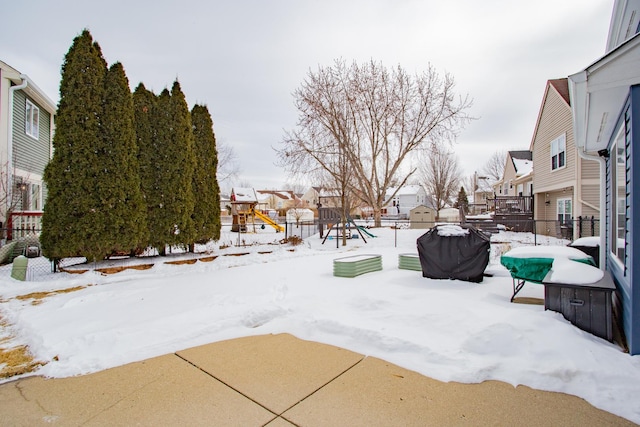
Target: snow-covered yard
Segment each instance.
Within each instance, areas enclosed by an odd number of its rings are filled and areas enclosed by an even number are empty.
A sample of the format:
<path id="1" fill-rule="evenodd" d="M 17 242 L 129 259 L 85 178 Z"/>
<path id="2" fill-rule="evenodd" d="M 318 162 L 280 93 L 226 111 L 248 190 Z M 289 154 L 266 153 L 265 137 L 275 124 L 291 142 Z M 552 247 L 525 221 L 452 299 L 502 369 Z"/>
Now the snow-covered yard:
<path id="1" fill-rule="evenodd" d="M 480 283 L 422 278 L 421 272 L 398 269 L 398 254 L 416 252 L 416 240 L 425 230 L 381 228 L 369 230 L 378 237 L 349 240 L 347 246 L 336 247 L 336 240 L 327 240 L 323 246 L 317 234 L 298 246 L 271 244 L 283 237 L 268 229 L 242 236 L 244 243 L 265 242 L 261 245 L 237 247 L 238 234 L 225 232 L 218 243 L 207 248 L 216 256 L 190 264 L 168 264 L 158 257 L 143 262 L 156 264 L 147 270 L 129 270 L 107 275 L 91 270 L 83 274 L 42 274 L 27 282 L 16 281 L 3 274 L 0 280 L 0 315 L 5 319 L 4 334 L 13 336 L 11 344 L 27 344 L 37 360 L 47 362 L 35 374 L 59 377 L 83 374 L 215 341 L 251 335 L 287 332 L 303 339 L 327 343 L 383 359 L 442 381 L 479 382 L 490 379 L 581 396 L 595 406 L 640 424 L 640 357 L 627 355 L 617 346 L 574 327 L 558 313 L 544 310 L 544 306 L 510 303 L 513 282 L 507 270 L 500 264 L 499 256 L 511 248 L 534 243 L 532 234 L 503 232 L 492 237 L 492 256 L 487 272 L 493 275 Z M 383 270 L 351 278 L 333 277 L 332 270 L 333 259 L 356 254 L 382 254 Z M 528 283 L 519 296 L 543 298 L 543 286 Z M 42 298 L 15 298 L 31 293 L 76 288 L 83 288 Z M 538 236 L 538 244 L 562 245 L 567 243 Z M 178 259 L 190 256 L 174 254 L 171 258 Z M 223 256 L 232 253 L 246 253 L 241 256 Z"/>

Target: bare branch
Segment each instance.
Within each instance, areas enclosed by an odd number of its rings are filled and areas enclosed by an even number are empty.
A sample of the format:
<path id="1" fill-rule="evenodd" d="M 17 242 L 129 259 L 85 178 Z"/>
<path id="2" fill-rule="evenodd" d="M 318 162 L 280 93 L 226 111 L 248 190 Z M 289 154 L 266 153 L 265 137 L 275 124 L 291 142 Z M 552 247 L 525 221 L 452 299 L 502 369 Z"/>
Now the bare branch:
<path id="1" fill-rule="evenodd" d="M 430 65 L 423 74 L 412 76 L 399 67 L 388 69 L 373 60 L 363 64 L 352 63 L 349 67 L 343 60 L 336 60 L 332 67 L 319 67 L 316 72 L 310 71 L 300 87 L 294 93 L 295 105 L 299 112 L 297 128 L 286 133 L 281 149 L 276 150 L 280 163 L 292 177 L 321 170 L 339 188 L 343 188 L 372 208 L 378 226 L 387 189 L 395 184 L 405 185 L 416 169 L 406 170 L 403 166 L 411 153 L 425 146 L 451 142 L 471 119 L 466 112 L 473 102 L 467 97 L 455 97 L 453 79 L 448 73 L 441 77 Z"/>

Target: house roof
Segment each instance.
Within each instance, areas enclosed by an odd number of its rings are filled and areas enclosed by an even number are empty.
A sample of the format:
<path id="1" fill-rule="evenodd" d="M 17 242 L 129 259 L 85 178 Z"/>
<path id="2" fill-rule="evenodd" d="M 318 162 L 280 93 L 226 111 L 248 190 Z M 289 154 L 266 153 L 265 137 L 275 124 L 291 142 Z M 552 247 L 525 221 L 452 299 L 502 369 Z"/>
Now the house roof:
<path id="1" fill-rule="evenodd" d="M 528 150 L 514 150 L 509 152 L 510 157 L 513 159 L 532 160 L 532 152 Z"/>
<path id="2" fill-rule="evenodd" d="M 588 152 L 595 152 L 607 147 L 615 126 L 620 111 L 629 93 L 630 86 L 640 84 L 640 75 L 637 71 L 640 66 L 640 32 L 617 47 L 580 72 L 569 76 L 572 104 L 575 138 L 576 145 Z"/>
<path id="3" fill-rule="evenodd" d="M 519 177 L 529 174 L 533 171 L 533 162 L 530 160 L 514 158 L 512 159 L 516 172 L 516 176 Z"/>
<path id="4" fill-rule="evenodd" d="M 569 105 L 571 105 L 570 98 L 568 82 L 568 78 L 563 78 L 559 79 L 552 79 L 547 82 L 556 89 L 556 90 L 565 101 Z"/>
<path id="5" fill-rule="evenodd" d="M 536 123 L 530 144 L 530 151 L 533 151 L 533 148 L 539 129 L 543 111 L 551 88 L 553 88 L 553 92 L 558 94 L 566 104 L 566 108 L 570 110 L 572 109 L 570 92 L 568 87 L 569 83 L 568 78 L 563 78 L 559 79 L 553 79 L 547 80 L 544 93 L 537 117 Z"/>
<path id="6" fill-rule="evenodd" d="M 509 155 L 511 158 L 517 177 L 523 176 L 528 174 L 532 172 L 533 168 L 532 156 L 532 152 L 528 150 L 521 150 L 517 151 L 509 151 Z"/>
<path id="7" fill-rule="evenodd" d="M 258 201 L 254 188 L 233 188 L 231 195 L 231 201 L 238 202 L 252 202 L 254 203 Z"/>
<path id="8" fill-rule="evenodd" d="M 398 190 L 396 187 L 392 187 L 388 188 L 386 193 L 386 197 L 389 197 L 397 190 L 396 196 L 409 195 L 415 195 L 419 193 L 422 188 L 420 185 L 406 185 L 402 187 L 401 186 Z"/>
<path id="9" fill-rule="evenodd" d="M 27 83 L 26 87 L 23 90 L 36 102 L 43 108 L 53 115 L 55 115 L 57 108 L 56 104 L 25 74 L 20 73 L 19 71 L 0 60 L 0 68 L 2 71 L 2 77 L 6 78 L 16 85 Z"/>
<path id="10" fill-rule="evenodd" d="M 263 195 L 267 197 L 271 195 L 272 195 L 283 200 L 294 200 L 296 197 L 293 191 L 285 190 L 257 190 L 257 194 Z"/>

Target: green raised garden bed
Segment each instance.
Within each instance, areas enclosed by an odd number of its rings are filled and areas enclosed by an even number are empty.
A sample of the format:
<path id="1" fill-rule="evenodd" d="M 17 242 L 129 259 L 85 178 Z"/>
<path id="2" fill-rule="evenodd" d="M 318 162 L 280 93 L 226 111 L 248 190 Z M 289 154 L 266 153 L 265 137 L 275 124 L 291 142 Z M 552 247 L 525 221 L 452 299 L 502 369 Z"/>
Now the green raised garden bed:
<path id="1" fill-rule="evenodd" d="M 339 277 L 353 277 L 370 272 L 382 270 L 382 264 L 381 255 L 358 255 L 335 259 L 333 263 L 333 275 Z"/>
<path id="2" fill-rule="evenodd" d="M 401 269 L 411 270 L 418 271 L 422 271 L 422 269 L 419 258 L 418 254 L 407 253 L 399 255 L 399 263 L 398 268 Z"/>

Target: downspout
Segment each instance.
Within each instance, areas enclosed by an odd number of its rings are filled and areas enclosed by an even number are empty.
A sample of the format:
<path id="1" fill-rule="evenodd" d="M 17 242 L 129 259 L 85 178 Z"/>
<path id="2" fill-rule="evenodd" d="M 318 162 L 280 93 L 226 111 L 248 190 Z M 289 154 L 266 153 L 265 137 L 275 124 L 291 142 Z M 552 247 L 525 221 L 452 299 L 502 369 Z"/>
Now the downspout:
<path id="1" fill-rule="evenodd" d="M 8 126 L 7 169 L 7 193 L 6 210 L 8 211 L 13 201 L 13 127 L 14 91 L 21 90 L 28 86 L 28 77 L 24 74 L 20 74 L 21 84 L 9 87 L 9 96 L 8 105 L 9 109 L 8 114 Z"/>
<path id="2" fill-rule="evenodd" d="M 605 262 L 606 258 L 605 256 L 606 252 L 605 239 L 606 235 L 604 231 L 605 229 L 606 218 L 603 217 L 603 211 L 606 216 L 606 160 L 599 156 L 588 155 L 584 150 L 584 147 L 578 147 L 578 154 L 580 158 L 587 160 L 598 161 L 600 168 L 600 189 L 599 193 L 600 199 L 600 206 L 599 210 L 600 216 L 599 220 L 600 224 L 600 237 L 599 265 L 602 270 L 606 269 Z"/>

